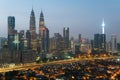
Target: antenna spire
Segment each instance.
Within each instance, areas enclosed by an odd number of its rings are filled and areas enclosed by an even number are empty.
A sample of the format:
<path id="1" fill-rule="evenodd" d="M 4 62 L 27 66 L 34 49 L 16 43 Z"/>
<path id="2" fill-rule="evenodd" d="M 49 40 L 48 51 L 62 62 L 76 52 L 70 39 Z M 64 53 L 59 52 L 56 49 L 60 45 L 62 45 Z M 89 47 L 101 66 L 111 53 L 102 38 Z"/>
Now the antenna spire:
<path id="1" fill-rule="evenodd" d="M 102 24 L 102 34 L 106 33 L 105 32 L 105 28 L 104 30 L 105 26 L 104 18 L 103 17 Z"/>

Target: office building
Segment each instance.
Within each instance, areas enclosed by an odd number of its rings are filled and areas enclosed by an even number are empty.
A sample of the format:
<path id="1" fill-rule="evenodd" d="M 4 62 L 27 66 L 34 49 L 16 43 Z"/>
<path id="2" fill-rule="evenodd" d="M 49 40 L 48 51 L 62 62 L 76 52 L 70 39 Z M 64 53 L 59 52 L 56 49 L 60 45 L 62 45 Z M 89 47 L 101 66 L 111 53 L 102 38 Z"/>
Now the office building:
<path id="1" fill-rule="evenodd" d="M 95 34 L 94 37 L 94 50 L 98 52 L 96 53 L 102 52 L 106 52 L 106 35 L 104 34 Z"/>
<path id="2" fill-rule="evenodd" d="M 70 47 L 73 54 L 75 54 L 75 42 L 73 37 L 71 37 L 70 42 Z"/>
<path id="3" fill-rule="evenodd" d="M 117 43 L 117 51 L 120 52 L 120 43 Z"/>
<path id="4" fill-rule="evenodd" d="M 26 37 L 28 44 L 28 49 L 31 49 L 31 45 L 30 44 L 31 40 L 30 37 L 31 39 L 30 31 L 28 29 L 26 32 Z"/>
<path id="5" fill-rule="evenodd" d="M 83 38 L 81 40 L 81 47 L 80 51 L 84 53 L 88 53 L 89 50 L 91 50 L 91 45 L 89 39 Z"/>
<path id="6" fill-rule="evenodd" d="M 57 33 L 54 33 L 55 42 L 56 46 L 55 44 L 56 48 L 56 50 L 59 51 L 63 51 L 64 49 L 64 45 L 63 36 L 62 38 L 61 34 Z"/>
<path id="7" fill-rule="evenodd" d="M 106 51 L 106 35 L 105 34 L 101 34 L 101 46 L 100 46 L 102 50 L 102 51 Z"/>
<path id="8" fill-rule="evenodd" d="M 4 47 L 5 43 L 7 40 L 5 37 L 0 37 L 0 50 Z"/>
<path id="9" fill-rule="evenodd" d="M 8 46 L 11 51 L 13 47 L 14 36 L 15 30 L 15 17 L 13 16 L 9 16 L 8 19 Z"/>
<path id="10" fill-rule="evenodd" d="M 65 49 L 68 49 L 69 47 L 69 28 L 68 27 L 64 27 L 63 29 L 63 33 L 64 45 Z"/>
<path id="11" fill-rule="evenodd" d="M 112 35 L 111 38 L 111 45 L 112 53 L 115 53 L 117 49 L 117 42 L 116 35 Z"/>

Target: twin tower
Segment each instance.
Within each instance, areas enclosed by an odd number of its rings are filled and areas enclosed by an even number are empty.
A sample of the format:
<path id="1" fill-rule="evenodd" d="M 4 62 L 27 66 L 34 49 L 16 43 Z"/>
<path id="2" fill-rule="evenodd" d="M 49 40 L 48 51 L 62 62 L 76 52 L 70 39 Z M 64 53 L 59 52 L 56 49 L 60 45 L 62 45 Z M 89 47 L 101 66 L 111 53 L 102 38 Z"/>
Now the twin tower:
<path id="1" fill-rule="evenodd" d="M 29 29 L 30 35 L 29 39 L 30 47 L 32 50 L 36 50 L 40 52 L 47 53 L 49 50 L 49 31 L 47 27 L 45 25 L 44 20 L 44 16 L 42 10 L 40 14 L 39 25 L 39 32 L 37 35 L 36 30 L 36 23 L 34 10 L 32 9 L 30 17 L 30 25 Z"/>

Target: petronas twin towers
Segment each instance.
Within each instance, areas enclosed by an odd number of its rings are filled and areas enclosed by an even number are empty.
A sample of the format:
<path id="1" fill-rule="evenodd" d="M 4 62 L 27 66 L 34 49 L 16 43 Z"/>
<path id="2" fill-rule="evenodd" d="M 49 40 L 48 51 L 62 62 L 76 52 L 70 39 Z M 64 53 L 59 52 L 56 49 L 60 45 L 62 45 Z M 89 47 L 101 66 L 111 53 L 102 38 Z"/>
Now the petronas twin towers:
<path id="1" fill-rule="evenodd" d="M 49 31 L 47 27 L 45 25 L 44 20 L 44 16 L 42 10 L 40 14 L 39 27 L 39 34 L 36 33 L 36 23 L 34 10 L 32 9 L 30 17 L 30 28 L 29 26 L 30 30 L 30 45 L 31 49 L 35 50 L 39 50 L 40 52 L 47 53 L 49 50 Z"/>
<path id="2" fill-rule="evenodd" d="M 32 9 L 30 17 L 30 30 L 31 38 L 32 40 L 36 39 L 36 26 L 35 15 L 33 9 Z"/>

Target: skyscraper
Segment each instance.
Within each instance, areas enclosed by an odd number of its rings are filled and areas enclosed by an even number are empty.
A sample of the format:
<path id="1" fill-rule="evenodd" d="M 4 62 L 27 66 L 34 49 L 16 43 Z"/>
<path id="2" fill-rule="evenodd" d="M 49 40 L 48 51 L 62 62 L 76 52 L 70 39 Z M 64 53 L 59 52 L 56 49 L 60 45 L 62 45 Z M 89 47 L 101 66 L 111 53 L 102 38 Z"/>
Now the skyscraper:
<path id="1" fill-rule="evenodd" d="M 40 52 L 47 53 L 49 50 L 49 31 L 47 27 L 45 26 L 44 21 L 44 17 L 42 11 L 41 11 L 40 15 L 39 28 L 39 41 L 40 45 L 39 43 L 40 47 Z"/>
<path id="2" fill-rule="evenodd" d="M 106 38 L 105 34 L 95 34 L 94 37 L 94 50 L 98 52 L 98 53 L 101 52 L 106 52 Z"/>
<path id="3" fill-rule="evenodd" d="M 0 50 L 3 48 L 7 40 L 5 37 L 0 37 Z"/>
<path id="4" fill-rule="evenodd" d="M 54 33 L 55 42 L 56 50 L 59 51 L 59 52 L 64 50 L 64 43 L 63 38 L 60 33 Z"/>
<path id="5" fill-rule="evenodd" d="M 78 37 L 78 42 L 81 43 L 81 34 L 79 34 Z"/>
<path id="6" fill-rule="evenodd" d="M 13 53 L 14 49 L 14 45 L 13 41 L 14 43 L 15 31 L 16 33 L 15 28 L 15 17 L 13 16 L 9 16 L 8 19 L 8 47 L 10 51 L 10 56 L 9 54 L 11 62 L 15 61 L 14 60 L 13 57 L 14 59 L 14 54 Z"/>
<path id="7" fill-rule="evenodd" d="M 8 19 L 8 46 L 10 50 L 13 48 L 12 43 L 13 45 L 14 38 L 15 26 L 15 17 L 13 16 L 9 16 Z"/>
<path id="8" fill-rule="evenodd" d="M 36 24 L 35 17 L 34 10 L 32 9 L 30 17 L 30 37 L 31 41 L 30 39 L 31 43 L 30 41 L 30 46 L 33 50 L 37 50 L 37 45 L 36 32 Z"/>
<path id="9" fill-rule="evenodd" d="M 117 49 L 117 42 L 116 35 L 112 35 L 111 38 L 111 43 L 112 53 L 116 53 L 115 52 Z"/>
<path id="10" fill-rule="evenodd" d="M 31 39 L 29 38 L 31 38 L 30 31 L 28 29 L 26 32 L 26 38 L 28 42 L 28 49 L 32 48 L 30 46 Z"/>
<path id="11" fill-rule="evenodd" d="M 94 50 L 99 50 L 100 46 L 100 34 L 94 34 Z"/>
<path id="12" fill-rule="evenodd" d="M 105 34 L 101 34 L 101 49 L 104 51 L 106 51 L 106 35 Z"/>
<path id="13" fill-rule="evenodd" d="M 34 39 L 36 39 L 36 30 L 35 17 L 34 10 L 32 9 L 30 17 L 30 32 L 32 41 Z"/>
<path id="14" fill-rule="evenodd" d="M 73 54 L 75 54 L 75 42 L 73 37 L 71 37 L 70 42 L 70 47 L 72 51 Z"/>
<path id="15" fill-rule="evenodd" d="M 63 37 L 66 50 L 67 49 L 69 48 L 69 28 L 68 27 L 64 27 L 63 30 Z"/>
<path id="16" fill-rule="evenodd" d="M 79 34 L 78 37 L 78 42 L 81 49 L 81 34 Z"/>

